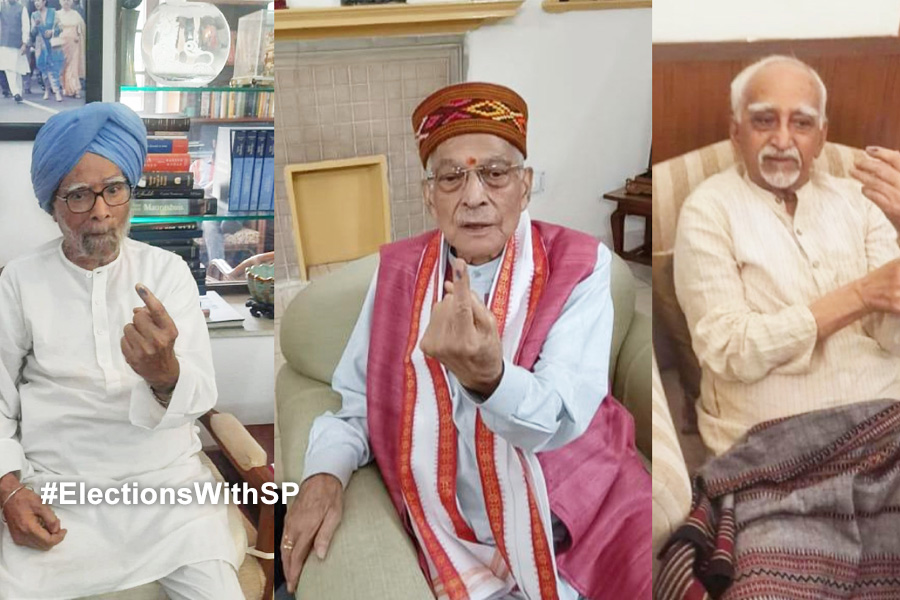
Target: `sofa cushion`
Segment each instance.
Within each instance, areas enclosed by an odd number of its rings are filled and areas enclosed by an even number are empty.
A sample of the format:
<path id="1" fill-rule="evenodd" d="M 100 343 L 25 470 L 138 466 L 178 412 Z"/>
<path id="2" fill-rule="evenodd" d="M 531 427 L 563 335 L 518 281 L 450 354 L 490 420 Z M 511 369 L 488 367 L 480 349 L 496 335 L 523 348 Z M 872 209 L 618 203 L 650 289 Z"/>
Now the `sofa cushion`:
<path id="1" fill-rule="evenodd" d="M 612 341 L 610 353 L 609 378 L 613 380 L 616 369 L 619 354 L 631 324 L 634 315 L 635 295 L 635 288 L 633 276 L 626 262 L 616 254 L 612 253 L 611 270 L 611 294 L 614 307 L 614 320 Z"/>
<path id="2" fill-rule="evenodd" d="M 652 349 L 651 344 L 651 335 L 652 323 L 649 316 L 636 312 L 633 319 L 626 339 L 618 356 L 618 362 L 614 376 L 613 394 L 634 417 L 636 446 L 644 457 L 652 459 L 650 381 L 647 376 L 650 366 Z"/>
<path id="3" fill-rule="evenodd" d="M 351 262 L 301 290 L 282 315 L 280 337 L 281 348 L 285 359 L 295 371 L 318 381 L 330 384 L 333 373 L 359 316 L 364 299 L 377 265 L 377 253 L 367 257 Z"/>
<path id="4" fill-rule="evenodd" d="M 355 472 L 345 491 L 343 517 L 324 562 L 311 555 L 303 571 L 298 588 L 301 598 L 365 598 L 369 600 L 417 600 L 430 597 L 431 592 L 420 570 L 412 542 L 405 532 L 375 465 L 371 464 Z M 286 365 L 280 369 L 276 381 L 276 404 L 282 443 L 279 479 L 298 482 L 302 476 L 309 431 L 314 418 L 327 410 L 338 410 L 341 398 L 326 385 L 297 373 Z M 359 590 L 366 590 L 365 596 L 359 595 Z"/>

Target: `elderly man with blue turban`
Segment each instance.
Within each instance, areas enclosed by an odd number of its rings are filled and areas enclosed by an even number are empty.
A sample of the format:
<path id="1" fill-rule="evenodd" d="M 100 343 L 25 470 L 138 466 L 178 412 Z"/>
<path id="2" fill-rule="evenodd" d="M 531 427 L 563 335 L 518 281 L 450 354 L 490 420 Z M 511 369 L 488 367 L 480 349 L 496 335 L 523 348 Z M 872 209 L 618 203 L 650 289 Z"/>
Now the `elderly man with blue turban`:
<path id="1" fill-rule="evenodd" d="M 7 598 L 74 598 L 122 590 L 157 580 L 171 599 L 243 599 L 235 572 L 241 555 L 228 528 L 226 506 L 201 503 L 145 505 L 126 500 L 125 489 L 193 488 L 194 482 L 213 482 L 209 471 L 200 463 L 196 418 L 214 406 L 217 395 L 209 339 L 199 304 L 197 288 L 185 263 L 178 256 L 127 238 L 131 187 L 138 181 L 146 155 L 146 130 L 140 118 L 124 105 L 97 103 L 50 117 L 34 142 L 31 177 L 40 206 L 58 223 L 63 237 L 9 263 L 0 276 L 0 509 L 6 524 L 0 528 L 0 596 Z M 76 482 L 106 491 L 103 501 L 43 504 L 38 494 L 45 484 Z"/>

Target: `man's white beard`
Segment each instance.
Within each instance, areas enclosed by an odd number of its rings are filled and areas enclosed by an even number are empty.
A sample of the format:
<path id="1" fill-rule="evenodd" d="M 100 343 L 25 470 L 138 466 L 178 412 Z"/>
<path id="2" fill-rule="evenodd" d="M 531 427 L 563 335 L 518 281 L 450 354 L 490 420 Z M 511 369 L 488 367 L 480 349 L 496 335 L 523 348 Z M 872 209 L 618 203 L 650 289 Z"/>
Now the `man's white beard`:
<path id="1" fill-rule="evenodd" d="M 786 189 L 794 185 L 799 178 L 801 170 L 797 169 L 790 171 L 777 170 L 774 172 L 767 172 L 761 169 L 760 171 L 763 178 L 773 189 Z"/>
<path id="2" fill-rule="evenodd" d="M 117 228 L 100 235 L 79 234 L 70 229 L 64 221 L 60 219 L 59 224 L 64 236 L 64 246 L 67 251 L 72 254 L 70 258 L 75 259 L 80 258 L 101 261 L 116 254 L 122 241 L 126 238 L 130 229 L 130 219 L 126 219 L 121 226 Z"/>
<path id="3" fill-rule="evenodd" d="M 780 152 L 769 145 L 762 149 L 758 155 L 758 162 L 760 174 L 765 182 L 774 189 L 787 189 L 794 185 L 800 177 L 802 160 L 799 153 L 795 147 L 785 152 Z M 796 160 L 796 167 L 789 170 L 785 170 L 778 168 L 773 171 L 767 171 L 765 167 L 765 158 L 770 156 L 777 157 L 789 157 Z"/>

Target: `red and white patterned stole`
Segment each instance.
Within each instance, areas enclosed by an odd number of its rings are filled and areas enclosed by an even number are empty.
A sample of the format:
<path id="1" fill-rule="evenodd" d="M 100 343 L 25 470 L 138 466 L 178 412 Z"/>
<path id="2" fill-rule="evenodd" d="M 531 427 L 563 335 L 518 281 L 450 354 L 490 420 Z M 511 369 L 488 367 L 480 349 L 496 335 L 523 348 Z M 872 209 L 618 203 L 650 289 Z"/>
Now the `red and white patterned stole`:
<path id="1" fill-rule="evenodd" d="M 540 465 L 534 454 L 516 448 L 485 426 L 479 409 L 475 422 L 475 448 L 485 504 L 496 546 L 480 543 L 460 512 L 456 494 L 458 434 L 453 418 L 453 408 L 446 370 L 438 361 L 424 356 L 418 346 L 430 319 L 431 308 L 441 297 L 446 263 L 443 237 L 438 233 L 425 247 L 416 277 L 411 323 L 404 360 L 405 386 L 400 430 L 399 477 L 404 501 L 409 512 L 411 525 L 428 562 L 433 590 L 438 598 L 478 600 L 516 586 L 530 599 L 554 600 L 558 599 L 555 561 L 551 546 L 549 502 Z M 490 308 L 497 322 L 505 359 L 516 359 L 548 277 L 546 252 L 536 230 L 532 228 L 527 212 L 523 214 L 517 229 L 506 245 L 492 291 Z"/>

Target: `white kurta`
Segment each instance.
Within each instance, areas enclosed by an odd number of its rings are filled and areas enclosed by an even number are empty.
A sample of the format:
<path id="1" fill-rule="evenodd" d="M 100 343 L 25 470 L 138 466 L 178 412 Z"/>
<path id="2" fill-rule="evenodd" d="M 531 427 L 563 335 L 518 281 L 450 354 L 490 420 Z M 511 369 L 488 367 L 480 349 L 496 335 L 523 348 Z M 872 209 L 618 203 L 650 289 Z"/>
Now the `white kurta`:
<path id="1" fill-rule="evenodd" d="M 65 259 L 59 239 L 33 253 L 10 262 L 0 276 L 0 474 L 19 470 L 21 480 L 39 490 L 44 481 L 83 481 L 94 487 L 121 487 L 124 482 L 136 482 L 142 487 L 192 487 L 194 482 L 212 481 L 211 473 L 199 462 L 200 441 L 194 419 L 214 406 L 217 395 L 209 338 L 199 304 L 197 288 L 184 261 L 177 255 L 127 239 L 114 262 L 89 272 Z M 69 598 L 128 588 L 155 580 L 184 565 L 218 558 L 238 567 L 243 548 L 236 548 L 228 528 L 225 505 L 57 505 L 53 507 L 68 537 L 46 553 L 14 544 L 7 527 L 0 527 L 0 594 L 4 598 Z M 132 320 L 132 309 L 144 305 L 134 288 L 140 281 L 161 300 L 180 331 L 175 346 L 181 374 L 167 411 L 158 404 L 146 382 L 128 366 L 119 347 L 124 326 Z"/>

